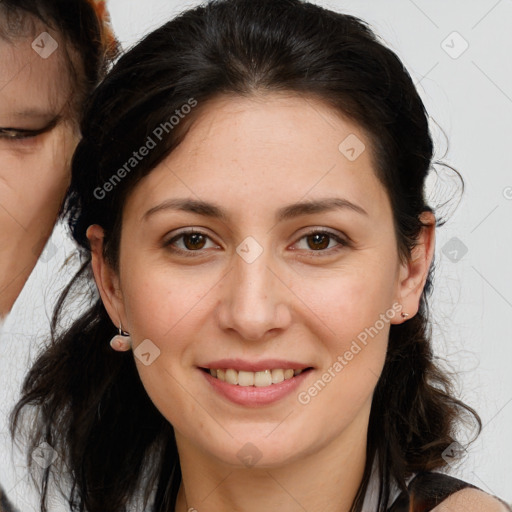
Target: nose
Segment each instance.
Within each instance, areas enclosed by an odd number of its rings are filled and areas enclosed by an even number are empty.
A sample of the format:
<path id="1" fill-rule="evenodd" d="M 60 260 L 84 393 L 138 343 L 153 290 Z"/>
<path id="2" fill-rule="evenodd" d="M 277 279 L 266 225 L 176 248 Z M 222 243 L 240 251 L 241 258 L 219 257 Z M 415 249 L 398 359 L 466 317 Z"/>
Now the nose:
<path id="1" fill-rule="evenodd" d="M 233 267 L 220 284 L 221 290 L 219 303 L 217 307 L 217 317 L 220 327 L 224 330 L 236 331 L 242 338 L 252 341 L 257 341 L 266 338 L 271 332 L 276 333 L 287 328 L 290 324 L 292 317 L 290 307 L 292 292 L 269 265 L 271 262 L 265 250 L 256 260 L 249 263 L 235 253 Z"/>

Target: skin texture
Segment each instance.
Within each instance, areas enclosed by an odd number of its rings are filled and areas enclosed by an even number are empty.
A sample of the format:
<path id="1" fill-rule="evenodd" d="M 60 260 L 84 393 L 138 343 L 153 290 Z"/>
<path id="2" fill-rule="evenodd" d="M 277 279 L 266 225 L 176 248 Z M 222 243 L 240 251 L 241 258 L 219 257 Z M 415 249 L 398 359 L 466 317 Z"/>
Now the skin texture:
<path id="1" fill-rule="evenodd" d="M 0 38 L 0 128 L 19 130 L 46 130 L 38 135 L 15 139 L 0 132 L 0 318 L 8 313 L 35 265 L 53 229 L 69 180 L 69 172 L 71 157 L 79 138 L 75 115 L 68 102 L 72 91 L 70 71 L 64 56 L 63 43 L 45 60 L 30 47 L 35 36 L 27 35 L 10 40 Z M 61 39 L 58 34 L 40 24 L 36 28 L 35 35 L 47 30 L 57 42 Z"/>
<path id="2" fill-rule="evenodd" d="M 111 269 L 102 257 L 103 231 L 97 224 L 88 230 L 96 282 L 113 323 L 131 334 L 134 349 L 147 338 L 161 353 L 148 367 L 136 359 L 140 376 L 151 399 L 175 429 L 183 476 L 176 510 L 295 511 L 301 510 L 348 511 L 362 477 L 372 394 L 384 363 L 390 324 L 404 322 L 398 311 L 378 332 L 307 405 L 299 403 L 297 393 L 307 390 L 351 347 L 352 341 L 398 303 L 411 317 L 416 314 L 434 248 L 434 219 L 430 213 L 423 217 L 431 226 L 424 229 L 409 261 L 402 263 L 399 258 L 391 208 L 385 189 L 375 174 L 369 139 L 362 130 L 316 99 L 275 93 L 248 98 L 219 97 L 204 108 L 180 146 L 134 188 L 124 207 L 118 273 Z M 199 367 L 222 358 L 239 358 L 251 361 L 267 359 L 293 359 L 313 368 L 297 390 L 272 405 L 248 407 L 231 403 L 213 391 Z M 329 198 L 343 198 L 365 210 L 366 214 L 345 208 L 275 221 L 275 211 L 292 203 Z M 148 215 L 148 211 L 175 197 L 212 202 L 226 210 L 226 220 L 166 208 Z M 351 133 L 366 145 L 366 150 L 352 162 L 337 147 Z M 263 251 L 252 263 L 247 263 L 235 250 L 248 235 L 255 239 Z M 246 442 L 256 446 L 259 458 L 254 466 L 247 467 L 239 454 L 248 450 Z M 167 244 L 189 226 L 207 235 L 205 239 L 178 238 Z M 333 238 L 307 237 L 313 229 L 331 232 L 347 242 L 341 245 Z M 173 252 L 173 248 L 194 252 L 191 257 Z"/>
<path id="3" fill-rule="evenodd" d="M 478 512 L 484 511 L 489 512 L 509 512 L 510 509 L 493 497 L 481 491 L 474 489 L 465 489 L 454 494 L 448 498 L 434 509 L 433 512 L 451 512 L 453 511 Z"/>

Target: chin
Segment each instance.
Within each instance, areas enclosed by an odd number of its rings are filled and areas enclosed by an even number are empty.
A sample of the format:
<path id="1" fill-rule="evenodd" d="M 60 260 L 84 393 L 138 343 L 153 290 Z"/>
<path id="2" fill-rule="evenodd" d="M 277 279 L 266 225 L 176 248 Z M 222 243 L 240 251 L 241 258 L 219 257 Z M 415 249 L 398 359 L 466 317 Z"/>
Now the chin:
<path id="1" fill-rule="evenodd" d="M 278 468 L 293 462 L 305 454 L 301 450 L 300 454 L 296 449 L 304 440 L 293 438 L 289 436 L 277 437 L 271 440 L 267 434 L 260 437 L 246 435 L 244 436 L 234 436 L 227 444 L 225 439 L 219 441 L 217 446 L 202 446 L 204 450 L 223 463 L 238 468 L 259 468 L 263 469 Z"/>

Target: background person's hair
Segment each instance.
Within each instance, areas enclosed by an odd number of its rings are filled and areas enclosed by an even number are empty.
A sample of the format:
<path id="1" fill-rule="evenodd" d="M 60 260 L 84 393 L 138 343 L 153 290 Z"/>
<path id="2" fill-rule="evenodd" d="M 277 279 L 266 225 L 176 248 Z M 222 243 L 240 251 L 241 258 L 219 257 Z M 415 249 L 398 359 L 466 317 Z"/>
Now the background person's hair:
<path id="1" fill-rule="evenodd" d="M 105 16 L 92 0 L 0 0 L 0 39 L 15 42 L 19 39 L 29 37 L 34 38 L 39 35 L 36 22 L 38 21 L 56 31 L 64 39 L 59 41 L 59 51 L 63 51 L 73 85 L 72 104 L 80 115 L 85 98 L 105 74 L 110 64 L 119 53 L 119 46 L 116 40 L 112 38 Z"/>
<path id="2" fill-rule="evenodd" d="M 29 455 L 44 440 L 55 448 L 61 457 L 42 477 L 42 511 L 51 474 L 69 474 L 71 489 L 67 494 L 71 509 L 92 512 L 123 512 L 141 485 L 147 502 L 155 490 L 155 512 L 169 512 L 174 505 L 181 478 L 178 456 L 172 427 L 153 405 L 140 381 L 132 354 L 112 352 L 108 342 L 116 330 L 91 282 L 90 251 L 85 229 L 96 223 L 105 229 L 105 258 L 116 270 L 124 200 L 137 184 L 182 141 L 198 113 L 217 95 L 252 95 L 267 92 L 285 92 L 319 99 L 363 128 L 369 137 L 376 174 L 387 191 L 392 205 L 399 253 L 403 260 L 409 257 L 423 227 L 419 214 L 430 209 L 424 198 L 424 182 L 432 163 L 433 149 L 425 109 L 411 79 L 396 54 L 381 44 L 363 21 L 297 0 L 220 0 L 189 10 L 150 34 L 120 59 L 90 101 L 82 127 L 83 138 L 75 154 L 66 211 L 74 238 L 81 247 L 85 262 L 58 302 L 52 324 L 53 342 L 38 358 L 24 382 L 23 396 L 12 415 L 12 432 L 20 426 L 23 408 L 35 405 L 38 415 L 31 430 Z M 403 491 L 406 479 L 414 472 L 445 467 L 442 453 L 453 441 L 460 419 L 474 420 L 480 430 L 479 415 L 453 396 L 448 376 L 436 366 L 431 349 L 427 302 L 432 283 L 429 275 L 418 314 L 403 324 L 391 326 L 386 362 L 373 397 L 368 434 L 366 468 L 352 511 L 361 511 L 374 460 L 380 472 L 379 511 L 385 510 L 393 480 Z M 199 103 L 151 152 L 110 189 L 102 200 L 96 191 L 109 181 L 151 134 L 192 98 Z M 90 308 L 70 326 L 59 327 L 76 293 L 89 293 Z"/>

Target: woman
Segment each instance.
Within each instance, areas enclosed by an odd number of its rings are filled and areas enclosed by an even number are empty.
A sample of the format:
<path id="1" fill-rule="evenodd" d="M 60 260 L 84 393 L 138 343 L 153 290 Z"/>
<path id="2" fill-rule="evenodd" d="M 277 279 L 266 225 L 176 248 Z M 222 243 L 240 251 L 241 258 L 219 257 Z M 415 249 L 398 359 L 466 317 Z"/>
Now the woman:
<path id="1" fill-rule="evenodd" d="M 0 6 L 0 328 L 31 273 L 51 233 L 57 218 L 70 177 L 70 160 L 79 138 L 79 124 L 85 98 L 105 73 L 108 63 L 117 54 L 117 44 L 111 33 L 104 2 L 78 0 L 3 0 Z M 0 488 L 0 510 L 8 510 L 7 498 Z"/>
<path id="2" fill-rule="evenodd" d="M 426 113 L 409 76 L 394 53 L 382 45 L 362 21 L 296 0 L 223 0 L 190 10 L 152 33 L 121 58 L 91 99 L 82 127 L 83 137 L 75 154 L 66 211 L 74 236 L 87 260 L 56 311 L 57 325 L 71 293 L 90 289 L 93 272 L 99 294 L 92 290 L 90 310 L 61 332 L 31 369 L 12 422 L 15 430 L 28 404 L 39 413 L 31 431 L 31 454 L 44 442 L 54 451 L 41 480 L 43 502 L 51 477 L 70 480 L 65 497 L 73 510 L 104 511 L 140 510 L 149 504 L 152 511 L 289 510 L 361 511 L 506 510 L 502 502 L 459 480 L 432 471 L 446 466 L 459 419 L 481 421 L 473 410 L 452 396 L 448 379 L 434 363 L 429 337 L 427 304 L 436 220 L 422 193 L 433 151 Z"/>
<path id="3" fill-rule="evenodd" d="M 39 258 L 52 231 L 69 181 L 70 160 L 79 137 L 78 125 L 85 98 L 104 73 L 108 62 L 116 53 L 117 47 L 108 26 L 104 3 L 82 0 L 3 0 L 0 4 L 0 225 L 0 321 L 7 315 Z"/>

